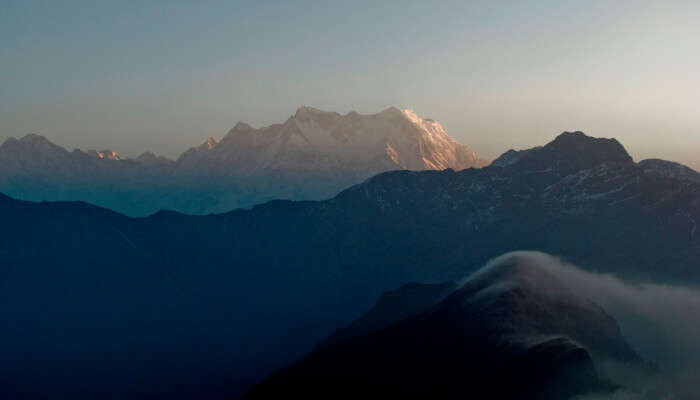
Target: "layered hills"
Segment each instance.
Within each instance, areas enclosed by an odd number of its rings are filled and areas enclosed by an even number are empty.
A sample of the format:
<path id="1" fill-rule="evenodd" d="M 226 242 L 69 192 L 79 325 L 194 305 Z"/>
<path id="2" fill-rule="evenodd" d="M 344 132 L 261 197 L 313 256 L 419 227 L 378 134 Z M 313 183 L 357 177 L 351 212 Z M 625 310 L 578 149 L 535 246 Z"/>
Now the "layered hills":
<path id="1" fill-rule="evenodd" d="M 507 153 L 487 168 L 453 171 L 396 171 L 379 174 L 324 201 L 274 201 L 245 210 L 197 217 L 165 210 L 145 218 L 133 218 L 82 202 L 27 202 L 0 195 L 0 312 L 3 322 L 0 346 L 5 362 L 0 363 L 0 388 L 37 396 L 59 393 L 119 394 L 123 397 L 232 396 L 317 346 L 334 331 L 360 317 L 381 293 L 410 281 L 439 282 L 460 280 L 493 258 L 510 251 L 528 249 L 560 255 L 586 269 L 614 274 L 630 280 L 700 285 L 700 232 L 700 187 L 693 174 L 664 163 L 635 163 L 617 140 L 592 138 L 580 132 L 567 132 L 539 148 Z M 382 324 L 381 312 L 351 329 L 368 330 Z M 426 301 L 432 305 L 449 288 L 436 286 Z M 406 312 L 426 310 L 421 304 L 414 304 Z"/>

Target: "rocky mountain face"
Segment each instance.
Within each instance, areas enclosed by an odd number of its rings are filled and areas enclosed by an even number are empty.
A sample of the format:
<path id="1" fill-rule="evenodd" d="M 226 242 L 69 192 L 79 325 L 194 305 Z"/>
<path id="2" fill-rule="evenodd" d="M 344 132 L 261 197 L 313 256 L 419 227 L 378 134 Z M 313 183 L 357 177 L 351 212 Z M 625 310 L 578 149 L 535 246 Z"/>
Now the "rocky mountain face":
<path id="1" fill-rule="evenodd" d="M 288 396 L 304 398 L 364 398 L 368 397 L 449 399 L 453 398 L 546 399 L 563 399 L 592 394 L 610 394 L 618 385 L 598 375 L 594 359 L 611 359 L 624 364 L 642 365 L 642 361 L 626 342 L 615 320 L 599 306 L 579 294 L 556 276 L 538 265 L 538 255 L 522 252 L 504 255 L 460 284 L 424 285 L 413 284 L 383 295 L 368 313 L 341 331 L 347 333 L 344 337 L 326 341 L 328 345 L 320 348 L 271 376 L 246 395 L 247 399 L 261 399 Z M 382 322 L 368 325 L 368 319 Z M 363 325 L 367 330 L 356 330 Z"/>
<path id="2" fill-rule="evenodd" d="M 219 143 L 212 139 L 182 155 L 177 161 L 189 166 L 197 165 L 218 174 L 245 175 L 257 176 L 273 173 L 294 175 L 303 172 L 314 174 L 334 174 L 342 177 L 347 176 L 367 177 L 389 170 L 463 169 L 488 164 L 467 147 L 459 144 L 449 137 L 440 124 L 433 120 L 420 118 L 413 111 L 390 108 L 374 115 L 363 115 L 353 112 L 346 115 L 318 110 L 310 107 L 302 107 L 284 123 L 256 129 L 244 123 L 237 123 Z"/>
<path id="3" fill-rule="evenodd" d="M 595 139 L 580 133 L 564 133 L 543 147 L 518 152 L 482 169 L 431 171 L 396 171 L 379 174 L 325 201 L 276 201 L 219 215 L 189 216 L 174 212 L 159 212 L 147 218 L 132 218 L 81 202 L 32 203 L 0 196 L 0 314 L 4 323 L 0 333 L 0 389 L 30 394 L 88 392 L 99 398 L 100 391 L 125 397 L 230 397 L 316 346 L 332 332 L 358 318 L 382 292 L 408 282 L 459 281 L 491 259 L 510 251 L 528 249 L 559 255 L 583 267 L 620 276 L 633 281 L 680 282 L 687 286 L 700 285 L 700 232 L 700 184 L 679 174 L 658 173 L 632 161 L 622 146 L 614 140 Z M 67 153 L 49 146 L 55 160 L 63 160 Z M 428 300 L 440 301 L 441 287 Z M 99 160 L 130 165 L 130 161 Z"/>
<path id="4" fill-rule="evenodd" d="M 688 167 L 674 162 L 656 159 L 648 159 L 640 162 L 639 164 L 647 173 L 678 180 L 690 180 L 697 183 L 700 183 L 700 173 L 699 173 Z"/>
<path id="5" fill-rule="evenodd" d="M 147 215 L 164 208 L 195 214 L 222 212 L 276 198 L 301 200 L 330 198 L 343 189 L 378 173 L 392 170 L 461 169 L 484 166 L 488 164 L 469 148 L 454 141 L 435 120 L 419 118 L 413 111 L 390 108 L 377 114 L 363 115 L 353 112 L 346 115 L 302 107 L 284 123 L 256 129 L 244 123 L 237 123 L 220 142 L 210 138 L 201 145 L 185 152 L 174 162 L 147 151 L 135 159 L 123 159 L 111 150 L 69 152 L 37 135 L 28 135 L 21 139 L 8 139 L 0 148 L 0 191 L 26 200 L 83 200 L 131 215 Z"/>

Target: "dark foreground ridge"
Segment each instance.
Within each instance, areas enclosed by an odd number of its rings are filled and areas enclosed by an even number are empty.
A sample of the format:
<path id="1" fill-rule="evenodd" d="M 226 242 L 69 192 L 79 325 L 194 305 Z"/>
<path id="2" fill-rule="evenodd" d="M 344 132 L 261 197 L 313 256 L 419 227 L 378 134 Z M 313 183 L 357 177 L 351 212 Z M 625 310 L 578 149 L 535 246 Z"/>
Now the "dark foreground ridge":
<path id="1" fill-rule="evenodd" d="M 593 303 L 574 294 L 564 283 L 537 265 L 540 254 L 514 253 L 502 257 L 474 275 L 461 286 L 435 305 L 432 296 L 436 291 L 430 286 L 416 286 L 412 293 L 394 299 L 395 317 L 387 312 L 382 300 L 352 327 L 378 313 L 384 314 L 389 326 L 348 336 L 314 352 L 280 371 L 252 390 L 245 398 L 256 399 L 285 397 L 304 398 L 434 398 L 564 399 L 579 395 L 611 392 L 617 386 L 598 377 L 592 355 L 610 358 L 622 363 L 638 364 L 642 362 L 624 340 L 614 319 Z M 427 310 L 421 311 L 414 305 L 422 299 Z M 400 304 L 417 312 L 406 315 Z"/>

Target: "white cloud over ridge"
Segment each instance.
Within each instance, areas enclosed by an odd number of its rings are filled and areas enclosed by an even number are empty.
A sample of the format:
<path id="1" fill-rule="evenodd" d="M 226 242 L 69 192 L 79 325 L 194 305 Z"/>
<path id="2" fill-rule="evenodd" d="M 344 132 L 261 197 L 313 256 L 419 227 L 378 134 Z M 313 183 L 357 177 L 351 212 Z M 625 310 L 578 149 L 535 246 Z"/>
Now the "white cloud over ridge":
<path id="1" fill-rule="evenodd" d="M 484 270 L 514 258 L 529 268 L 543 268 L 576 294 L 595 302 L 616 319 L 624 336 L 635 351 L 659 372 L 650 376 L 648 372 L 635 371 L 627 366 L 611 365 L 598 360 L 597 366 L 601 374 L 629 389 L 617 391 L 614 395 L 602 398 L 618 400 L 631 399 L 700 399 L 700 388 L 696 387 L 700 379 L 700 291 L 689 287 L 650 283 L 646 284 L 632 284 L 612 275 L 587 272 L 561 259 L 539 252 L 515 252 L 506 254 L 489 262 Z M 539 290 L 557 290 L 543 284 Z M 601 398 L 591 396 L 591 400 Z"/>

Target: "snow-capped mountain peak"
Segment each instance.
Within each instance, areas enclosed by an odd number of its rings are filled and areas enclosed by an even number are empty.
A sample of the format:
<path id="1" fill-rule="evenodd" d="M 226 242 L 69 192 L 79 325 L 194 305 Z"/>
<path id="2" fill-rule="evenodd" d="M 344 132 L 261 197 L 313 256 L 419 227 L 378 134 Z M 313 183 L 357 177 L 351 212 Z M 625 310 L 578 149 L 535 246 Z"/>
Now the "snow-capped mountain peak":
<path id="1" fill-rule="evenodd" d="M 118 153 L 115 152 L 111 150 L 99 150 L 101 151 L 94 150 L 90 150 L 89 149 L 88 154 L 99 159 L 111 160 L 114 161 L 121 160 L 121 158 Z"/>
<path id="2" fill-rule="evenodd" d="M 220 159 L 215 164 L 230 171 L 245 170 L 247 175 L 264 173 L 271 170 L 281 171 L 285 174 L 295 171 L 303 171 L 317 175 L 353 176 L 352 181 L 358 181 L 380 172 L 395 169 L 409 169 L 413 170 L 480 167 L 486 164 L 474 151 L 450 138 L 443 127 L 436 120 L 420 118 L 414 111 L 391 107 L 379 113 L 365 115 L 353 112 L 343 115 L 303 105 L 288 119 L 283 123 L 256 129 L 242 122 L 237 123 L 217 146 L 215 158 Z"/>
<path id="3" fill-rule="evenodd" d="M 207 139 L 200 147 L 205 149 L 210 150 L 218 144 L 216 143 L 218 143 L 216 139 L 212 137 L 208 137 Z"/>

